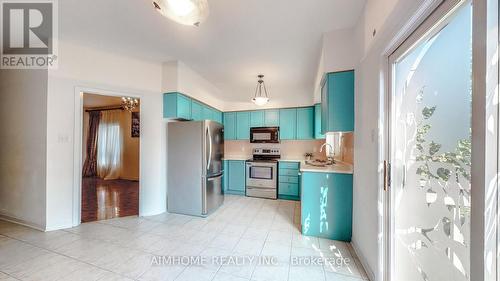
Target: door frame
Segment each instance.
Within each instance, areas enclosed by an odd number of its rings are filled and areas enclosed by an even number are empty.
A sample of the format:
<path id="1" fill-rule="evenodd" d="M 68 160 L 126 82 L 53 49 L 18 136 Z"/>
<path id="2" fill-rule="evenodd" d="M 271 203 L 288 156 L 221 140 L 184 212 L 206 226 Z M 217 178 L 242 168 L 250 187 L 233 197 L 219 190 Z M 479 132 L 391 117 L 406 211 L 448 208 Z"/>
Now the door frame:
<path id="1" fill-rule="evenodd" d="M 81 200 L 82 196 L 83 156 L 82 158 L 83 150 L 83 117 L 84 113 L 83 104 L 83 97 L 84 93 L 106 96 L 121 97 L 125 96 L 130 97 L 137 98 L 141 101 L 142 99 L 142 95 L 134 93 L 119 92 L 115 91 L 96 88 L 82 87 L 76 86 L 74 92 L 75 110 L 74 129 L 75 127 L 74 136 L 74 165 L 73 204 L 73 213 L 72 226 L 74 227 L 81 224 L 81 210 L 82 204 Z M 140 212 L 141 198 L 141 192 L 142 174 L 141 170 L 142 156 L 141 148 L 142 142 L 140 139 L 139 144 L 139 210 Z M 139 117 L 142 121 L 142 102 L 139 103 Z M 142 130 L 140 130 L 140 138 L 142 138 Z"/>
<path id="2" fill-rule="evenodd" d="M 472 0 L 473 8 L 473 88 L 472 125 L 473 129 L 472 144 L 472 185 L 476 188 L 472 188 L 471 235 L 471 280 L 500 281 L 500 272 L 496 269 L 498 265 L 496 254 L 486 258 L 485 252 L 496 253 L 500 238 L 497 233 L 498 229 L 485 229 L 485 221 L 496 222 L 500 227 L 500 218 L 493 212 L 486 214 L 486 206 L 497 211 L 500 197 L 496 175 L 500 173 L 498 162 L 500 158 L 500 152 L 498 148 L 499 114 L 500 96 L 495 94 L 495 90 L 499 84 L 498 57 L 497 51 L 499 34 L 491 30 L 498 30 L 499 13 L 498 8 L 498 0 Z M 390 139 L 391 79 L 391 69 L 392 65 L 390 58 L 401 46 L 406 47 L 411 46 L 409 39 L 418 38 L 425 34 L 425 22 L 431 22 L 431 18 L 445 15 L 442 10 L 445 5 L 463 2 L 458 0 L 430 0 L 423 3 L 406 23 L 387 45 L 381 57 L 382 64 L 380 68 L 381 82 L 379 101 L 379 138 L 378 174 L 380 211 L 379 220 L 379 232 L 381 236 L 379 243 L 379 255 L 378 264 L 380 269 L 376 276 L 376 280 L 389 281 L 391 241 L 390 222 L 391 217 L 390 192 L 384 192 L 385 167 L 384 162 L 390 159 Z M 492 134 L 486 135 L 486 115 L 495 125 Z M 494 147 L 493 151 L 486 152 L 488 144 Z M 489 203 L 484 194 L 490 194 Z M 483 78 L 490 72 L 488 79 Z M 484 186 L 484 190 L 476 187 Z"/>

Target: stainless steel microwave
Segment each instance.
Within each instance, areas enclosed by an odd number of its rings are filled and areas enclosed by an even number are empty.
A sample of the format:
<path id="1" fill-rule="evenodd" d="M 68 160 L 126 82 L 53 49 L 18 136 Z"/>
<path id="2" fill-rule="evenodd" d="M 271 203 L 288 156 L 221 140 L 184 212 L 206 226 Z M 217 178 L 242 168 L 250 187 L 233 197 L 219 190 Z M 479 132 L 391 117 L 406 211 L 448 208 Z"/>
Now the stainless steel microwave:
<path id="1" fill-rule="evenodd" d="M 280 142 L 279 135 L 279 127 L 254 127 L 250 128 L 250 142 L 253 143 L 278 143 Z"/>

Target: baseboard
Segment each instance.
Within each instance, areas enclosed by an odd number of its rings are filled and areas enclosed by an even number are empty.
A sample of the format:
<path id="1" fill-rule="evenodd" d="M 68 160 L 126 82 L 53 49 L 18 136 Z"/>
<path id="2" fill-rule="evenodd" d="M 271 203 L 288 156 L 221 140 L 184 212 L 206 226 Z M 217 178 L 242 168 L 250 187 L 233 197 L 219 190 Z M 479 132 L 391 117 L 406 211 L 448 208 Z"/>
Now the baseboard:
<path id="1" fill-rule="evenodd" d="M 167 212 L 167 210 L 162 210 L 164 211 L 156 212 L 142 213 L 140 212 L 138 216 L 141 217 L 153 216 L 162 214 Z"/>
<path id="2" fill-rule="evenodd" d="M 300 197 L 295 196 L 283 195 L 278 195 L 278 199 L 289 200 L 296 201 L 300 201 Z"/>
<path id="3" fill-rule="evenodd" d="M 46 231 L 52 231 L 66 229 L 74 227 L 77 227 L 75 226 L 71 224 L 71 225 L 54 226 L 48 226 L 46 227 Z"/>
<path id="4" fill-rule="evenodd" d="M 233 191 L 228 190 L 224 191 L 224 194 L 235 195 L 245 196 L 245 192 L 243 191 Z"/>
<path id="5" fill-rule="evenodd" d="M 351 245 L 354 251 L 366 272 L 367 276 L 370 281 L 375 281 L 376 279 L 375 275 L 373 272 L 373 271 L 368 264 L 368 263 L 365 256 L 364 256 L 357 246 L 354 240 L 352 240 L 351 243 Z"/>
<path id="6" fill-rule="evenodd" d="M 40 225 L 20 219 L 10 216 L 2 214 L 0 214 L 0 220 L 2 220 L 16 224 L 24 226 L 35 229 L 41 231 L 45 232 L 46 230 L 45 226 Z"/>

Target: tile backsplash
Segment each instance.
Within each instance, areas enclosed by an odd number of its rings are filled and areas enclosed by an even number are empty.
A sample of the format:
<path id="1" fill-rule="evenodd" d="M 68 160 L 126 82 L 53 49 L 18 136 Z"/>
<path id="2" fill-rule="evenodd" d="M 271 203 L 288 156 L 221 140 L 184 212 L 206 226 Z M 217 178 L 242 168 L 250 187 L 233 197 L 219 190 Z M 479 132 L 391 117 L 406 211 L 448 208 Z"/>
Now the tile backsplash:
<path id="1" fill-rule="evenodd" d="M 305 153 L 309 152 L 313 153 L 313 158 L 320 159 L 326 159 L 325 149 L 322 153 L 319 152 L 321 146 L 326 140 L 283 140 L 278 144 L 255 144 L 251 143 L 247 140 L 225 140 L 225 158 L 252 158 L 252 149 L 261 147 L 272 148 L 281 148 L 281 159 L 305 160 Z M 328 136 L 327 141 L 334 144 L 335 155 L 335 159 L 352 164 L 353 162 L 353 133 L 329 133 Z"/>

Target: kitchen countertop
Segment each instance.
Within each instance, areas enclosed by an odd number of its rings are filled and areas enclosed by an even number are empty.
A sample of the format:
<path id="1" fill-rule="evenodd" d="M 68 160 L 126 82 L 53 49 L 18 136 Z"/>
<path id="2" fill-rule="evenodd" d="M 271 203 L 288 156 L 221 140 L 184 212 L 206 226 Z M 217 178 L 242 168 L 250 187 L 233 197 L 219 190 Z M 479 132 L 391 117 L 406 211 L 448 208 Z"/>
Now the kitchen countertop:
<path id="1" fill-rule="evenodd" d="M 311 172 L 330 173 L 334 173 L 353 174 L 353 165 L 337 161 L 336 164 L 324 167 L 319 167 L 306 164 L 305 160 L 301 159 L 287 158 L 283 158 L 278 161 L 285 162 L 300 162 L 300 172 Z M 251 156 L 243 155 L 230 155 L 232 156 L 227 156 L 222 159 L 224 160 L 228 160 L 245 161 L 252 158 Z"/>
<path id="2" fill-rule="evenodd" d="M 229 160 L 244 161 L 252 158 L 252 156 L 240 155 L 231 155 L 229 156 L 225 156 L 225 157 L 221 159 L 224 160 Z"/>
<path id="3" fill-rule="evenodd" d="M 350 164 L 339 162 L 333 165 L 331 165 L 324 167 L 319 167 L 306 164 L 305 161 L 301 161 L 300 170 L 302 172 L 310 172 L 331 173 L 338 173 L 349 174 L 353 174 L 353 166 Z"/>

